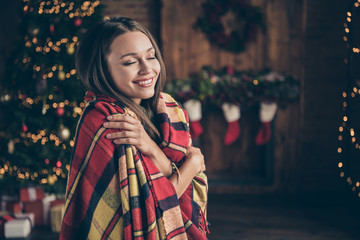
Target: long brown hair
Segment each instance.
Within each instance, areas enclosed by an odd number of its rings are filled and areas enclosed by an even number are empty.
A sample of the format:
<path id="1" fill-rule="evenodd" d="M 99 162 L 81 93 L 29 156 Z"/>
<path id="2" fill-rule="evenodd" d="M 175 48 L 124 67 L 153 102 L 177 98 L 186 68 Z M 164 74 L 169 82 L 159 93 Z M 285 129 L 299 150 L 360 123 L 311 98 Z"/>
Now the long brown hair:
<path id="1" fill-rule="evenodd" d="M 76 54 L 76 66 L 79 76 L 86 88 L 96 94 L 103 94 L 113 98 L 121 102 L 133 111 L 139 118 L 150 137 L 157 142 L 161 141 L 161 136 L 157 128 L 140 108 L 137 104 L 119 91 L 112 80 L 107 63 L 107 58 L 110 52 L 110 46 L 115 38 L 122 34 L 129 32 L 138 31 L 144 33 L 150 40 L 155 50 L 155 56 L 159 62 L 161 69 L 155 87 L 155 92 L 153 98 L 142 100 L 141 104 L 150 115 L 155 114 L 158 103 L 160 94 L 164 86 L 166 77 L 165 67 L 158 47 L 152 35 L 147 29 L 137 22 L 132 19 L 125 17 L 113 17 L 103 21 L 89 30 L 80 41 Z"/>

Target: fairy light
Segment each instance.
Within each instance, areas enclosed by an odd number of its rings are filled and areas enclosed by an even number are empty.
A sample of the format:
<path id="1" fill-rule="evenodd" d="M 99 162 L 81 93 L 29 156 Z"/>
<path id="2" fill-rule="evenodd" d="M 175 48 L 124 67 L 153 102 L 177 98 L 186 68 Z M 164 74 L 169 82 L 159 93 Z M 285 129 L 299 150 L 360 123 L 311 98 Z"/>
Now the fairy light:
<path id="1" fill-rule="evenodd" d="M 22 10 L 27 13 L 34 12 L 33 14 L 57 14 L 66 12 L 67 17 L 75 19 L 90 16 L 94 13 L 95 9 L 100 3 L 100 1 L 88 1 L 78 2 L 59 0 L 52 0 L 42 1 L 37 5 L 36 10 L 34 5 L 31 5 L 29 0 L 23 0 L 23 6 Z M 13 165 L 0 158 L 0 175 L 8 174 L 22 180 L 28 180 L 37 181 L 43 184 L 48 184 L 51 179 L 57 181 L 61 178 L 66 179 L 70 166 L 57 159 L 56 166 L 52 169 L 47 169 L 43 168 L 39 170 L 33 171 L 24 167 Z M 67 50 L 68 54 L 73 54 L 74 48 L 78 45 L 79 41 L 77 36 L 68 37 L 54 40 L 49 37 L 45 40 L 38 36 L 39 29 L 34 29 L 25 39 L 24 43 L 26 48 L 35 52 L 39 55 L 44 55 Z M 47 110 L 51 108 L 55 109 L 60 108 L 66 108 L 67 113 L 75 117 L 81 115 L 85 106 L 84 102 L 78 103 L 67 100 L 57 101 L 59 96 L 51 94 L 44 99 L 43 96 L 33 97 L 29 97 L 19 91 L 17 96 L 22 105 L 28 108 L 32 108 L 36 104 L 42 104 L 43 108 Z M 44 145 L 50 142 L 63 149 L 73 148 L 75 144 L 74 139 L 64 141 L 52 132 L 48 132 L 45 128 L 35 132 L 29 132 L 26 130 L 21 130 L 19 137 L 12 140 L 18 143 L 22 141 L 26 145 L 34 143 Z M 64 66 L 55 65 L 48 68 L 34 64 L 29 66 L 36 75 L 37 79 L 43 79 L 45 80 L 52 79 L 58 76 L 58 71 L 63 71 L 67 80 L 77 75 L 76 69 L 64 69 Z M 29 65 L 32 61 L 31 57 L 25 57 L 14 62 L 17 64 L 24 64 Z"/>
<path id="2" fill-rule="evenodd" d="M 353 53 L 358 54 L 360 53 L 360 50 L 358 46 L 354 46 L 356 45 L 352 42 L 352 38 L 350 37 L 352 24 L 352 19 L 353 13 L 350 11 L 353 10 L 358 10 L 356 9 L 360 6 L 359 1 L 355 1 L 353 9 L 352 9 L 346 13 L 346 22 L 344 23 L 344 27 L 345 35 L 343 38 L 347 45 L 351 48 Z"/>
<path id="3" fill-rule="evenodd" d="M 342 93 L 342 96 L 344 99 L 342 106 L 343 106 L 343 112 L 344 114 L 342 118 L 342 122 L 338 129 L 339 133 L 338 138 L 339 144 L 343 143 L 344 135 L 344 134 L 348 135 L 349 138 L 351 143 L 355 149 L 359 149 L 360 151 L 360 143 L 357 142 L 357 134 L 354 128 L 350 126 L 346 127 L 348 122 L 349 122 L 349 115 L 346 114 L 346 110 L 349 104 L 348 103 L 348 99 L 349 97 L 354 98 L 358 93 L 360 96 L 360 92 L 358 88 L 359 87 L 354 87 L 351 89 L 351 93 L 348 94 L 345 92 Z M 360 186 L 360 182 L 359 181 L 355 181 L 350 177 L 345 175 L 344 162 L 341 160 L 339 160 L 338 165 L 338 167 L 340 171 L 340 177 L 342 178 L 346 178 L 346 180 L 348 184 L 354 192 L 357 191 Z M 343 154 L 344 150 L 340 145 L 337 149 L 337 153 L 341 155 Z M 358 195 L 360 198 L 360 191 Z"/>

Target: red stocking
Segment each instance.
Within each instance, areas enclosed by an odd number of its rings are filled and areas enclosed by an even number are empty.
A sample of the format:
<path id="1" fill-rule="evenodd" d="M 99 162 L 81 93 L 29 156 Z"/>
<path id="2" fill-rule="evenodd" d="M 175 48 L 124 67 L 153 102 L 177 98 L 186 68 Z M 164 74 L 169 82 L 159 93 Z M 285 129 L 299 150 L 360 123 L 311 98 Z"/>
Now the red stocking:
<path id="1" fill-rule="evenodd" d="M 272 122 L 263 122 L 256 137 L 256 139 L 255 141 L 257 145 L 263 145 L 269 141 L 271 137 L 271 128 L 270 123 Z"/>
<path id="2" fill-rule="evenodd" d="M 200 121 L 202 118 L 202 110 L 201 103 L 199 100 L 191 99 L 187 101 L 183 104 L 183 105 L 187 112 L 189 117 L 190 123 L 190 132 L 192 139 L 196 139 L 197 138 L 202 134 L 203 130 Z"/>
<path id="3" fill-rule="evenodd" d="M 235 142 L 238 137 L 239 137 L 240 133 L 240 126 L 238 121 L 232 121 L 234 122 L 229 122 L 227 127 L 227 131 L 224 140 L 224 144 L 228 146 Z"/>
<path id="4" fill-rule="evenodd" d="M 240 134 L 240 126 L 238 120 L 239 120 L 241 116 L 240 107 L 234 104 L 230 103 L 223 103 L 222 105 L 222 109 L 226 120 L 228 124 L 227 129 L 224 140 L 224 144 L 226 145 L 230 145 L 236 141 Z"/>
<path id="5" fill-rule="evenodd" d="M 275 103 L 268 103 L 262 102 L 260 106 L 260 111 L 259 115 L 261 123 L 262 123 L 260 128 L 257 134 L 255 141 L 257 145 L 263 145 L 267 143 L 270 140 L 271 136 L 271 128 L 270 124 L 272 120 L 273 120 L 277 110 L 277 104 Z"/>
<path id="6" fill-rule="evenodd" d="M 190 132 L 192 139 L 196 139 L 197 138 L 202 134 L 203 130 L 202 126 L 200 122 L 200 120 L 196 121 L 190 121 Z"/>

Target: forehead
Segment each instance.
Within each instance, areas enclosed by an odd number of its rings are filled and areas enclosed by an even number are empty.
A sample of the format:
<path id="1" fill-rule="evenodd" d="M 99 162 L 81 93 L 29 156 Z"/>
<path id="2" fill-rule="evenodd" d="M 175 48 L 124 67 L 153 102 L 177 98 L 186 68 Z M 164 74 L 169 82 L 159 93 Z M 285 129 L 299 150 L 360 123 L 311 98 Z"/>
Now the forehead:
<path id="1" fill-rule="evenodd" d="M 144 33 L 137 31 L 133 32 L 127 32 L 115 38 L 110 47 L 110 52 L 114 54 L 122 55 L 130 53 L 139 53 L 146 52 L 149 48 L 153 47 L 153 46 L 150 40 Z"/>

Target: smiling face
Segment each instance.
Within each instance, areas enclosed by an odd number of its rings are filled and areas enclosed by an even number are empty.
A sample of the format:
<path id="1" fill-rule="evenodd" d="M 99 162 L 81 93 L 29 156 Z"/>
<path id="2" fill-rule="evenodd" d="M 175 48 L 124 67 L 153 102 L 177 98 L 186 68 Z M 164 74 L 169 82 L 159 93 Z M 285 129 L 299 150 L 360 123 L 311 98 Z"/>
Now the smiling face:
<path id="1" fill-rule="evenodd" d="M 141 32 L 136 31 L 134 32 L 127 32 L 115 38 L 110 47 L 110 52 L 107 59 L 110 74 L 116 86 L 120 91 L 122 93 L 136 103 L 140 104 L 142 99 L 148 99 L 154 96 L 155 87 L 160 71 L 160 66 L 159 62 L 155 56 L 155 49 L 147 36 Z"/>

